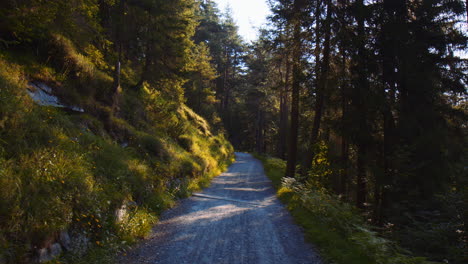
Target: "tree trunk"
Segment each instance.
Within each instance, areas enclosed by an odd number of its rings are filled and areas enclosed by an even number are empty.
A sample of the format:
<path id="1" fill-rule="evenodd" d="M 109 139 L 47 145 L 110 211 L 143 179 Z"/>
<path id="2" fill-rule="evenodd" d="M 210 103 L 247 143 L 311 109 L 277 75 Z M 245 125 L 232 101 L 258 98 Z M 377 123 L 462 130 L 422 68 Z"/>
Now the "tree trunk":
<path id="1" fill-rule="evenodd" d="M 347 197 L 348 193 L 347 191 L 348 181 L 348 170 L 349 150 L 349 146 L 346 139 L 343 136 L 341 144 L 341 158 L 342 168 L 340 172 L 340 188 L 338 194 L 344 196 L 342 197 Z"/>
<path id="2" fill-rule="evenodd" d="M 348 175 L 349 157 L 349 148 L 347 128 L 347 109 L 349 99 L 348 96 L 348 80 L 346 79 L 347 73 L 346 68 L 347 70 L 346 60 L 347 58 L 346 53 L 346 49 L 344 41 L 344 35 L 346 28 L 346 15 L 345 11 L 348 4 L 348 0 L 339 0 L 339 20 L 341 24 L 340 32 L 341 36 L 340 46 L 341 64 L 341 108 L 342 112 L 341 121 L 341 156 L 340 185 L 339 189 L 338 194 L 342 196 L 344 201 L 348 196 L 348 183 L 349 179 Z"/>
<path id="3" fill-rule="evenodd" d="M 298 127 L 299 129 L 299 96 L 302 76 L 301 67 L 301 27 L 299 15 L 299 12 L 302 8 L 303 0 L 294 0 L 294 12 L 295 16 L 293 19 L 293 25 L 294 29 L 293 34 L 293 49 L 292 88 L 291 111 L 291 120 L 288 149 L 288 153 L 286 171 L 286 177 L 295 177 L 297 157 Z"/>
<path id="4" fill-rule="evenodd" d="M 145 81 L 147 81 L 148 76 L 152 61 L 151 58 L 152 54 L 151 56 L 152 49 L 151 48 L 151 43 L 147 43 L 146 51 L 145 64 L 144 64 L 140 78 L 140 79 L 136 85 L 134 86 L 134 90 L 139 90 L 142 86 Z"/>
<path id="5" fill-rule="evenodd" d="M 119 103 L 119 95 L 121 88 L 121 83 L 120 79 L 121 73 L 121 67 L 123 47 L 122 35 L 125 14 L 125 0 L 121 0 L 119 5 L 118 20 L 116 32 L 116 48 L 118 55 L 118 60 L 116 61 L 113 82 L 111 103 L 111 107 L 113 111 L 117 111 Z"/>
<path id="6" fill-rule="evenodd" d="M 277 153 L 278 157 L 282 159 L 286 159 L 288 127 L 289 99 L 289 84 L 291 67 L 290 66 L 289 55 L 286 55 L 286 70 L 284 80 L 284 85 L 280 89 L 280 115 L 279 132 L 278 149 Z"/>
<path id="7" fill-rule="evenodd" d="M 357 161 L 357 184 L 356 201 L 356 205 L 357 207 L 362 209 L 365 207 L 367 190 L 366 169 L 365 162 L 366 164 L 366 155 L 367 151 L 366 146 L 362 144 L 362 145 L 358 146 Z"/>
<path id="8" fill-rule="evenodd" d="M 366 100 L 367 100 L 369 86 L 366 73 L 365 44 L 365 17 L 364 19 L 365 8 L 363 0 L 358 0 L 356 3 L 356 8 L 357 14 L 356 14 L 358 38 L 357 70 L 357 85 L 354 92 L 354 100 L 355 108 L 359 117 L 359 133 L 356 137 L 357 141 L 357 181 L 356 204 L 358 208 L 364 208 L 366 200 L 367 190 L 366 167 L 367 155 L 368 148 L 367 143 L 370 138 L 370 133 L 368 125 L 368 112 Z"/>
<path id="9" fill-rule="evenodd" d="M 303 176 L 307 174 L 311 167 L 314 154 L 314 147 L 317 142 L 321 125 L 321 122 L 324 109 L 325 97 L 328 87 L 329 72 L 330 64 L 330 41 L 331 29 L 330 25 L 331 21 L 331 1 L 327 0 L 326 3 L 327 9 L 327 13 L 324 25 L 325 29 L 323 57 L 322 63 L 320 63 L 320 50 L 319 52 L 320 38 L 319 30 L 320 22 L 320 10 L 319 1 L 317 1 L 316 14 L 316 48 L 315 52 L 316 62 L 316 69 L 315 69 L 317 77 L 316 84 L 316 101 L 314 109 L 315 114 L 309 142 L 309 146 L 304 161 L 302 172 Z"/>
<path id="10" fill-rule="evenodd" d="M 264 114 L 260 107 L 258 107 L 257 110 L 257 123 L 255 127 L 256 137 L 256 143 L 255 141 L 256 146 L 255 148 L 257 153 L 264 153 L 264 133 L 263 135 L 264 129 Z M 257 102 L 258 105 L 260 105 L 260 102 Z"/>

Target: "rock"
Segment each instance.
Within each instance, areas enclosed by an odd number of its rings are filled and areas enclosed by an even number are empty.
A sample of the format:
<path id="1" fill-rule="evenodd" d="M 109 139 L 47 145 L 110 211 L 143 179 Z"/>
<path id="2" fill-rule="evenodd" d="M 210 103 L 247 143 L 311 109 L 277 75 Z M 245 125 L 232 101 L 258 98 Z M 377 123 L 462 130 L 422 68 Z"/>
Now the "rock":
<path id="1" fill-rule="evenodd" d="M 54 243 L 49 247 L 40 249 L 38 252 L 39 263 L 49 262 L 50 261 L 58 257 L 62 252 L 62 248 L 60 244 L 58 243 Z"/>
<path id="2" fill-rule="evenodd" d="M 39 263 L 42 263 L 52 260 L 49 253 L 48 254 L 48 250 L 47 248 L 43 248 L 38 251 L 39 259 Z"/>
<path id="3" fill-rule="evenodd" d="M 32 89 L 28 89 L 27 91 L 30 96 L 37 104 L 47 106 L 61 107 L 65 107 L 65 106 L 61 104 L 58 98 L 52 94 L 52 89 L 45 84 L 44 83 L 36 82 L 30 82 L 29 85 Z"/>
<path id="4" fill-rule="evenodd" d="M 62 246 L 65 250 L 69 251 L 71 246 L 71 239 L 67 231 L 62 231 L 59 236 L 59 241 Z"/>
<path id="5" fill-rule="evenodd" d="M 138 207 L 138 205 L 136 202 L 132 201 L 125 200 L 122 204 L 122 206 L 115 211 L 115 213 L 116 223 L 120 223 L 127 219 L 128 216 L 130 211 Z"/>
<path id="6" fill-rule="evenodd" d="M 58 243 L 56 243 L 50 246 L 50 255 L 53 259 L 59 256 L 62 252 L 62 248 L 60 244 Z"/>
<path id="7" fill-rule="evenodd" d="M 79 256 L 80 256 L 84 255 L 87 251 L 89 246 L 89 239 L 86 235 L 81 233 L 76 233 L 78 234 L 72 234 L 71 239 L 70 248 L 69 246 L 69 251 Z"/>
<path id="8" fill-rule="evenodd" d="M 126 203 L 124 203 L 121 207 L 117 209 L 115 213 L 116 223 L 120 223 L 124 221 L 127 217 L 128 216 L 128 212 Z"/>
<path id="9" fill-rule="evenodd" d="M 50 106 L 69 109 L 73 111 L 80 112 L 84 112 L 83 108 L 76 106 L 69 106 L 62 104 L 57 96 L 53 95 L 53 90 L 47 84 L 40 82 L 29 82 L 27 92 L 34 102 L 40 105 L 46 106 Z"/>

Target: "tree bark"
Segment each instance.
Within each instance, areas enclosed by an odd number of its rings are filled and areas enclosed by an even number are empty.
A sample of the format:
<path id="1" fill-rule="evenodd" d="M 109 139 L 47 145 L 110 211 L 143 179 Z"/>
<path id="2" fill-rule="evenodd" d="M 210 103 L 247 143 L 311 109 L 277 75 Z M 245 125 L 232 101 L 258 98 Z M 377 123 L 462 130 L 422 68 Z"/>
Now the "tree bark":
<path id="1" fill-rule="evenodd" d="M 301 57 L 301 21 L 299 15 L 303 5 L 303 0 L 294 0 L 293 37 L 293 49 L 292 88 L 291 111 L 291 121 L 288 145 L 288 153 L 286 169 L 286 177 L 295 177 L 297 157 L 298 127 L 299 129 L 299 96 L 302 76 Z"/>
<path id="2" fill-rule="evenodd" d="M 309 146 L 304 161 L 302 173 L 305 176 L 310 169 L 314 154 L 314 147 L 317 142 L 321 125 L 322 115 L 323 116 L 326 93 L 328 89 L 330 61 L 330 45 L 331 25 L 330 27 L 331 19 L 331 0 L 326 0 L 327 11 L 326 18 L 324 22 L 325 33 L 324 38 L 323 60 L 320 64 L 320 54 L 318 47 L 320 44 L 319 24 L 320 18 L 320 10 L 319 1 L 317 1 L 316 14 L 316 66 L 316 73 L 317 77 L 316 84 L 316 101 L 314 109 L 315 114 L 309 142 Z"/>
<path id="3" fill-rule="evenodd" d="M 280 89 L 280 115 L 279 132 L 278 149 L 277 153 L 278 157 L 282 159 L 286 159 L 287 143 L 288 127 L 289 99 L 289 89 L 290 73 L 291 69 L 290 64 L 290 59 L 288 53 L 285 56 L 285 64 L 286 70 L 284 78 L 284 85 Z"/>
<path id="4" fill-rule="evenodd" d="M 358 41 L 357 68 L 357 85 L 355 88 L 354 101 L 355 107 L 359 116 L 359 133 L 356 137 L 357 141 L 357 181 L 356 204 L 358 208 L 364 208 L 366 200 L 367 191 L 366 167 L 368 146 L 367 142 L 370 137 L 368 125 L 368 111 L 366 102 L 369 86 L 366 74 L 365 43 L 365 20 L 364 16 L 365 10 L 365 6 L 363 0 L 356 1 L 357 12 L 356 16 L 357 24 Z"/>
<path id="5" fill-rule="evenodd" d="M 346 200 L 348 193 L 348 183 L 349 179 L 348 175 L 349 157 L 349 148 L 347 128 L 347 122 L 348 100 L 349 102 L 348 93 L 348 81 L 345 76 L 347 76 L 347 65 L 346 48 L 344 40 L 345 36 L 346 24 L 346 8 L 348 5 L 348 0 L 339 0 L 338 3 L 339 8 L 339 13 L 338 17 L 340 24 L 340 37 L 341 39 L 339 47 L 341 58 L 341 109 L 342 113 L 341 120 L 341 166 L 339 182 L 340 182 L 340 186 L 338 192 L 339 195 L 341 195 L 343 200 Z"/>
<path id="6" fill-rule="evenodd" d="M 124 22 L 125 12 L 125 0 L 121 0 L 119 4 L 118 20 L 116 32 L 116 49 L 118 54 L 118 58 L 115 65 L 114 77 L 112 90 L 111 107 L 114 112 L 118 109 L 119 102 L 119 95 L 121 88 L 121 83 L 120 79 L 121 73 L 122 55 L 123 51 L 122 34 Z"/>

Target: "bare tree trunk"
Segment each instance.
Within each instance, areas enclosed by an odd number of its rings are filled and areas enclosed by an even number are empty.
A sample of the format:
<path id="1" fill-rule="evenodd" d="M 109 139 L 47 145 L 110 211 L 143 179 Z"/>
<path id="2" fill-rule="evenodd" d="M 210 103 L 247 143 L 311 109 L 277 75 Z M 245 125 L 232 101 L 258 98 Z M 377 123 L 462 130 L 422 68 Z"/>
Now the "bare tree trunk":
<path id="1" fill-rule="evenodd" d="M 341 157 L 342 169 L 340 173 L 340 188 L 338 194 L 343 195 L 341 196 L 347 197 L 348 193 L 348 173 L 349 153 L 349 145 L 346 139 L 343 136 L 341 144 Z"/>
<path id="2" fill-rule="evenodd" d="M 257 123 L 255 127 L 256 136 L 255 141 L 255 149 L 257 153 L 263 153 L 264 151 L 264 133 L 263 135 L 264 129 L 264 114 L 260 107 L 258 107 L 257 110 Z M 258 104 L 260 103 L 258 102 L 257 102 Z"/>
<path id="3" fill-rule="evenodd" d="M 356 16 L 357 24 L 358 39 L 357 74 L 358 72 L 357 81 L 357 87 L 355 87 L 354 103 L 357 111 L 360 116 L 359 119 L 359 135 L 357 135 L 357 181 L 356 204 L 358 208 L 364 208 L 366 200 L 367 192 L 366 164 L 368 147 L 367 142 L 369 139 L 368 117 L 366 103 L 366 96 L 368 89 L 368 82 L 366 74 L 365 53 L 365 47 L 364 8 L 365 8 L 363 0 L 356 1 L 357 12 Z"/>
<path id="4" fill-rule="evenodd" d="M 121 74 L 121 70 L 122 54 L 123 50 L 122 46 L 123 46 L 122 36 L 123 26 L 125 22 L 124 20 L 125 14 L 125 0 L 121 0 L 119 5 L 118 20 L 116 32 L 116 47 L 118 55 L 118 59 L 115 65 L 114 77 L 112 90 L 111 107 L 113 111 L 117 111 L 119 103 L 119 95 L 121 88 L 121 83 L 120 78 Z"/>
<path id="5" fill-rule="evenodd" d="M 144 64 L 140 78 L 140 79 L 136 85 L 134 86 L 134 90 L 136 90 L 140 89 L 144 82 L 147 81 L 148 76 L 152 61 L 151 59 L 152 55 L 151 56 L 152 51 L 151 46 L 151 42 L 150 44 L 148 40 L 146 51 L 145 64 Z"/>
<path id="6" fill-rule="evenodd" d="M 286 71 L 284 79 L 284 86 L 280 90 L 280 116 L 278 148 L 278 157 L 282 159 L 286 159 L 288 127 L 289 99 L 289 84 L 291 67 L 290 66 L 289 55 L 286 55 Z"/>
<path id="7" fill-rule="evenodd" d="M 348 80 L 344 77 L 347 76 L 346 68 L 346 50 L 345 45 L 343 39 L 340 43 L 341 65 L 341 106 L 342 110 L 341 123 L 342 127 L 341 128 L 342 139 L 341 144 L 341 158 L 340 185 L 339 189 L 338 194 L 343 196 L 343 199 L 346 199 L 348 195 L 348 185 L 349 179 L 348 175 L 349 157 L 349 147 L 346 123 L 348 107 L 347 107 L 349 98 L 348 97 Z M 345 10 L 348 4 L 348 0 L 339 0 L 340 13 L 339 18 L 341 24 L 341 28 L 340 30 L 344 31 L 346 23 L 346 17 Z M 343 34 L 341 37 L 343 38 Z"/>
<path id="8" fill-rule="evenodd" d="M 294 0 L 294 11 L 295 17 L 293 20 L 293 25 L 294 29 L 293 34 L 293 56 L 292 60 L 293 62 L 292 88 L 291 111 L 291 121 L 288 148 L 288 153 L 286 171 L 286 177 L 295 177 L 297 157 L 298 127 L 299 129 L 299 97 L 301 82 L 301 78 L 302 74 L 301 69 L 301 27 L 300 23 L 299 12 L 302 8 L 303 4 L 303 0 Z"/>
<path id="9" fill-rule="evenodd" d="M 342 195 L 347 198 L 348 194 L 348 177 L 349 155 L 349 148 L 347 130 L 346 124 L 347 122 L 347 106 L 348 102 L 347 85 L 347 80 L 343 79 L 341 85 L 341 106 L 342 110 L 341 123 L 342 128 L 341 129 L 342 136 L 341 147 L 341 165 L 342 167 L 340 173 L 340 188 L 338 194 Z M 346 72 L 346 57 L 343 45 L 341 48 L 342 60 L 342 76 L 345 76 Z"/>
<path id="10" fill-rule="evenodd" d="M 380 41 L 382 46 L 382 78 L 383 82 L 381 92 L 384 101 L 382 104 L 383 132 L 383 148 L 381 162 L 384 174 L 377 178 L 376 177 L 374 207 L 374 220 L 376 224 L 381 224 L 383 219 L 383 209 L 385 206 L 387 194 L 386 190 L 384 186 L 392 182 L 393 174 L 393 169 L 390 161 L 393 155 L 393 146 L 395 143 L 395 123 L 392 111 L 394 103 L 396 84 L 395 68 L 397 67 L 395 59 L 395 48 L 397 44 L 392 37 L 392 32 L 390 29 L 389 23 L 395 19 L 393 13 L 392 0 L 384 0 L 384 18 L 386 19 L 382 27 L 382 33 Z"/>
<path id="11" fill-rule="evenodd" d="M 316 86 L 316 101 L 314 109 L 315 112 L 313 124 L 309 141 L 309 146 L 304 161 L 302 173 L 304 175 L 310 170 L 312 161 L 314 154 L 314 146 L 317 142 L 321 125 L 322 116 L 324 111 L 325 97 L 328 87 L 329 72 L 330 64 L 330 41 L 331 29 L 330 25 L 331 21 L 331 1 L 327 0 L 326 3 L 327 9 L 327 13 L 324 25 L 325 29 L 323 57 L 322 64 L 320 62 L 318 46 L 320 45 L 319 25 L 320 11 L 319 1 L 317 1 L 316 14 L 316 67 L 316 73 L 317 77 Z"/>
<path id="12" fill-rule="evenodd" d="M 366 145 L 362 144 L 358 146 L 357 169 L 357 184 L 356 201 L 356 205 L 357 207 L 362 209 L 365 207 L 367 192 L 366 168 L 366 156 L 367 152 Z"/>

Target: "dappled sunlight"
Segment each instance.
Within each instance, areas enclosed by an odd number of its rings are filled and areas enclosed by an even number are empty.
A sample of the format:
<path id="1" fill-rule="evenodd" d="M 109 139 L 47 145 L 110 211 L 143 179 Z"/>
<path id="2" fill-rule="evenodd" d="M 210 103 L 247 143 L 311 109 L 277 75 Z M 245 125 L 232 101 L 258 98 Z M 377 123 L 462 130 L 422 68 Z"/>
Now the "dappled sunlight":
<path id="1" fill-rule="evenodd" d="M 254 192 L 260 192 L 271 189 L 270 187 L 258 188 L 250 188 L 244 187 L 246 188 L 224 188 L 227 190 L 239 191 Z"/>
<path id="2" fill-rule="evenodd" d="M 233 177 L 241 176 L 244 174 L 240 173 L 234 173 L 230 172 L 226 172 L 221 174 L 222 176 Z"/>
<path id="3" fill-rule="evenodd" d="M 242 213 L 249 210 L 251 210 L 254 208 L 251 206 L 239 205 L 228 203 L 223 204 L 215 206 L 192 212 L 176 218 L 171 221 L 176 221 L 180 224 L 185 225 L 199 224 L 200 225 L 208 225 L 212 222 L 216 221 L 220 221 L 224 219 L 229 218 Z"/>

